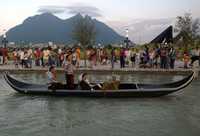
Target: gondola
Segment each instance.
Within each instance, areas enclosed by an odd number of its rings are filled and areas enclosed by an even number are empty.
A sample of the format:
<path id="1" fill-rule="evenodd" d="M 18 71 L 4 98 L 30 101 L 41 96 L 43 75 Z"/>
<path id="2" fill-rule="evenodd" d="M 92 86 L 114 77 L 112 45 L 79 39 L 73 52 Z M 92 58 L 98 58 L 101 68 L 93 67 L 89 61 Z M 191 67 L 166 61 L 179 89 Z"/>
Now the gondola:
<path id="1" fill-rule="evenodd" d="M 120 90 L 108 90 L 104 91 L 100 90 L 83 90 L 79 89 L 78 85 L 76 85 L 76 89 L 72 90 L 62 89 L 54 90 L 56 91 L 49 90 L 47 85 L 43 85 L 27 83 L 18 80 L 12 76 L 7 73 L 3 74 L 6 81 L 12 88 L 18 92 L 23 94 L 42 95 L 46 95 L 65 96 L 86 97 L 159 97 L 167 95 L 178 91 L 185 88 L 193 81 L 194 77 L 194 73 L 193 71 L 190 75 L 179 81 L 171 83 L 165 84 L 140 84 L 128 83 L 120 84 L 119 89 Z"/>

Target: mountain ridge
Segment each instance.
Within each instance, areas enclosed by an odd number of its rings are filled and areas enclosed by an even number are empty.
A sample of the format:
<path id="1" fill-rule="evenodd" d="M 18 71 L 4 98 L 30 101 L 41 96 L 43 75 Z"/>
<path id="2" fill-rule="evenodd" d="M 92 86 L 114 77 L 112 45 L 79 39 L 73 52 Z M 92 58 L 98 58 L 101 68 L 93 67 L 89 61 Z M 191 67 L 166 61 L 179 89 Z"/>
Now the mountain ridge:
<path id="1" fill-rule="evenodd" d="M 67 44 L 71 43 L 75 43 L 75 42 L 72 37 L 72 33 L 74 25 L 74 23 L 79 17 L 83 17 L 82 15 L 78 14 L 74 16 L 67 19 L 61 19 L 57 17 L 50 13 L 44 13 L 42 14 L 29 17 L 23 21 L 23 23 L 12 28 L 7 32 L 7 36 L 9 40 L 9 41 L 18 43 L 22 42 L 41 43 L 46 43 L 50 41 L 52 42 L 59 43 L 67 43 Z M 106 44 L 113 43 L 119 43 L 123 41 L 124 37 L 120 35 L 107 25 L 104 23 L 90 17 L 95 24 L 97 32 L 96 39 L 96 43 Z"/>

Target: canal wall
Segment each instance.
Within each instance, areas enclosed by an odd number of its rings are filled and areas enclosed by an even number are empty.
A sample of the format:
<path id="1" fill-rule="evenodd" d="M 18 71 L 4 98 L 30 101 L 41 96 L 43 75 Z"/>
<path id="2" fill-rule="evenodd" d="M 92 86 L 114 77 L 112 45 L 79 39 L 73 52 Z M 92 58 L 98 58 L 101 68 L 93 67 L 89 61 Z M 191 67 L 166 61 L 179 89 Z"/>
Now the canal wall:
<path id="1" fill-rule="evenodd" d="M 146 74 L 156 74 L 160 73 L 165 74 L 185 74 L 189 73 L 193 71 L 195 72 L 195 77 L 198 77 L 200 69 L 199 68 L 189 69 L 178 68 L 174 69 L 150 69 L 132 68 L 116 69 L 104 68 L 98 67 L 100 68 L 93 68 L 95 69 L 89 68 L 80 68 L 76 70 L 76 73 L 88 73 L 95 74 L 97 73 L 102 74 L 100 73 L 107 74 L 124 74 L 122 73 L 131 74 L 135 73 Z M 34 67 L 30 69 L 28 68 L 15 68 L 15 67 L 11 65 L 12 66 L 0 66 L 0 72 L 2 73 L 7 71 L 8 72 L 22 73 L 26 73 L 43 72 L 41 73 L 47 72 L 48 68 Z M 64 72 L 63 68 L 57 68 L 55 69 L 59 72 Z"/>

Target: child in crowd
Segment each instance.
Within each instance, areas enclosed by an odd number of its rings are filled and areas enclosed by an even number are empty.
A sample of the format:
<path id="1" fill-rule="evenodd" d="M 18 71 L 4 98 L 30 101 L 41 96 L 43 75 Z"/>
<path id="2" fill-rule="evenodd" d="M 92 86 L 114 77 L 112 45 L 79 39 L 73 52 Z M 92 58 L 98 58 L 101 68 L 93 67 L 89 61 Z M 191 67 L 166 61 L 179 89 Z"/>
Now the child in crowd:
<path id="1" fill-rule="evenodd" d="M 184 68 L 187 69 L 188 67 L 189 60 L 190 58 L 188 53 L 186 52 L 184 52 L 183 60 L 184 62 Z"/>

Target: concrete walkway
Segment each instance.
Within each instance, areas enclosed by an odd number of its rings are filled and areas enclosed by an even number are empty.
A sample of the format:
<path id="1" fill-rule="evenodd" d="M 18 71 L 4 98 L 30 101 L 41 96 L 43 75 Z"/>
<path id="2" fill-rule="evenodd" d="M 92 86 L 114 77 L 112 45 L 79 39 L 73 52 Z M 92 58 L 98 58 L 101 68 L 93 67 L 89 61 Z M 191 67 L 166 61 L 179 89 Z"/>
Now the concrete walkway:
<path id="1" fill-rule="evenodd" d="M 185 69 L 180 67 L 184 65 L 183 64 L 182 62 L 176 62 L 176 66 L 175 69 L 152 69 L 146 68 L 146 69 L 135 67 L 136 68 L 128 67 L 121 69 L 119 65 L 119 63 L 115 64 L 115 68 L 113 69 L 112 70 L 111 65 L 101 65 L 93 66 L 93 68 L 86 68 L 82 67 L 77 69 L 76 71 L 79 73 L 83 72 L 94 73 L 139 73 L 159 73 L 185 73 L 193 71 L 198 72 L 200 71 L 200 69 L 199 68 L 189 69 Z M 3 72 L 7 71 L 14 72 L 45 72 L 49 69 L 48 68 L 38 67 L 34 66 L 34 67 L 30 69 L 31 68 L 24 68 L 18 67 L 20 68 L 15 68 L 15 67 L 10 61 L 10 64 L 6 65 L 0 65 L 0 71 Z M 58 68 L 56 69 L 60 72 L 63 72 L 63 68 Z"/>

